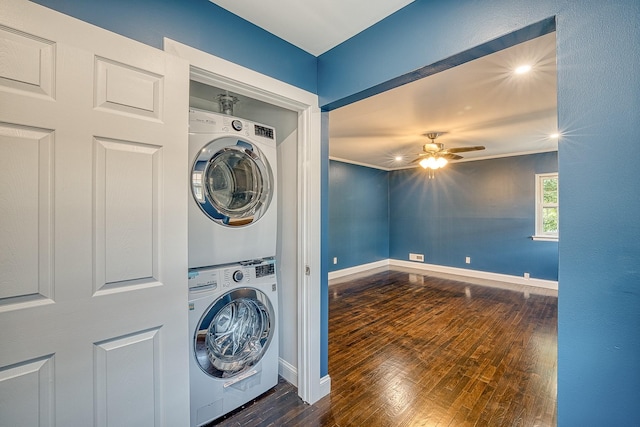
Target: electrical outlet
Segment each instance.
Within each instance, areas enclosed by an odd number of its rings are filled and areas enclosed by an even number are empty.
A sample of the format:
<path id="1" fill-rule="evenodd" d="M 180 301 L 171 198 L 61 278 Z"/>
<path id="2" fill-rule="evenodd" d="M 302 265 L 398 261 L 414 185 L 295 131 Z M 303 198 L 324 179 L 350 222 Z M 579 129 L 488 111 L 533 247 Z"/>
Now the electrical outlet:
<path id="1" fill-rule="evenodd" d="M 530 278 L 530 274 L 527 272 L 525 272 L 523 276 L 524 276 L 524 279 L 528 279 Z"/>
<path id="2" fill-rule="evenodd" d="M 333 263 L 334 265 L 338 263 L 338 258 L 336 257 L 333 258 Z"/>
<path id="3" fill-rule="evenodd" d="M 422 254 L 418 254 L 410 253 L 409 256 L 409 260 L 411 261 L 415 261 L 424 262 L 424 255 Z"/>
<path id="4" fill-rule="evenodd" d="M 471 262 L 471 257 L 467 256 L 465 259 L 465 263 L 468 264 L 472 263 Z"/>

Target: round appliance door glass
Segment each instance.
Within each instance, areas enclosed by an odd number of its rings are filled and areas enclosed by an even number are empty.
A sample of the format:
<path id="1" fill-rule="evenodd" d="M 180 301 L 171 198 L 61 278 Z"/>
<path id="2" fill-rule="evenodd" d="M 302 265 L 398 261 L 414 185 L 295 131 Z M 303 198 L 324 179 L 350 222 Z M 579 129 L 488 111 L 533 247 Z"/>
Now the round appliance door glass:
<path id="1" fill-rule="evenodd" d="M 198 325 L 195 336 L 195 355 L 200 368 L 209 375 L 218 378 L 227 378 L 240 374 L 256 364 L 262 358 L 270 343 L 275 329 L 275 317 L 272 305 L 266 295 L 257 289 L 249 288 L 238 288 L 227 293 L 218 298 L 207 310 Z"/>
<path id="2" fill-rule="evenodd" d="M 255 146 L 247 142 L 229 137 L 213 141 L 203 148 L 194 163 L 192 174 L 192 194 L 203 212 L 211 219 L 222 225 L 233 227 L 248 225 L 258 220 L 266 211 L 272 199 L 272 173 L 269 165 L 263 153 Z"/>

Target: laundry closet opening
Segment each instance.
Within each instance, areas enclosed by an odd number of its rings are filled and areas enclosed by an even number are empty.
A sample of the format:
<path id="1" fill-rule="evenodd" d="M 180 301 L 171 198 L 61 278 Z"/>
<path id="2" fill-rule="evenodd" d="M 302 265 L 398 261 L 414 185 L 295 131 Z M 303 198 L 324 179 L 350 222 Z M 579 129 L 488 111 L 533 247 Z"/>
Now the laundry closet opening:
<path id="1" fill-rule="evenodd" d="M 297 315 L 298 305 L 297 290 L 298 226 L 298 170 L 297 166 L 298 152 L 298 112 L 284 108 L 226 89 L 191 80 L 190 85 L 189 107 L 195 109 L 228 115 L 260 124 L 275 129 L 277 153 L 277 169 L 273 178 L 277 187 L 277 195 L 270 203 L 277 203 L 277 224 L 276 267 L 277 283 L 279 288 L 278 297 L 279 312 L 276 321 L 279 334 L 279 355 L 280 373 L 287 379 L 282 367 L 296 367 L 298 355 L 297 347 L 298 343 Z"/>

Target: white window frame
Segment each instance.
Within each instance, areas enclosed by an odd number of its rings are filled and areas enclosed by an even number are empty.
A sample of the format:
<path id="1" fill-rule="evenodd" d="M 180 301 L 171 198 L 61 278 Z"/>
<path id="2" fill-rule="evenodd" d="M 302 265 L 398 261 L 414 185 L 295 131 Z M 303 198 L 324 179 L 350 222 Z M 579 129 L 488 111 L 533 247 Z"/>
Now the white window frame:
<path id="1" fill-rule="evenodd" d="M 550 207 L 559 207 L 559 198 L 557 203 L 544 203 L 543 198 L 543 179 L 555 178 L 559 180 L 557 171 L 556 173 L 535 174 L 535 186 L 536 191 L 535 198 L 535 233 L 532 237 L 533 240 L 554 241 L 558 241 L 558 232 L 544 232 L 543 227 L 543 209 Z"/>

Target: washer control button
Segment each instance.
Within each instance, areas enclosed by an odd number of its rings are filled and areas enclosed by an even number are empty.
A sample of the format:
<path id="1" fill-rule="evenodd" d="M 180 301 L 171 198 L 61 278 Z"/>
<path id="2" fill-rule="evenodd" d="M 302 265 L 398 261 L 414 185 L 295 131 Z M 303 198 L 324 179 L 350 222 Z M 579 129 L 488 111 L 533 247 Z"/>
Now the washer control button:
<path id="1" fill-rule="evenodd" d="M 244 275 L 242 271 L 240 270 L 236 270 L 233 274 L 233 280 L 236 282 L 241 282 L 244 277 Z"/>
<path id="2" fill-rule="evenodd" d="M 233 120 L 232 122 L 232 126 L 234 130 L 239 131 L 240 131 L 243 129 L 243 125 L 241 121 L 237 120 Z"/>

